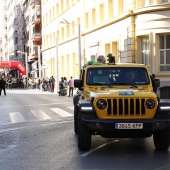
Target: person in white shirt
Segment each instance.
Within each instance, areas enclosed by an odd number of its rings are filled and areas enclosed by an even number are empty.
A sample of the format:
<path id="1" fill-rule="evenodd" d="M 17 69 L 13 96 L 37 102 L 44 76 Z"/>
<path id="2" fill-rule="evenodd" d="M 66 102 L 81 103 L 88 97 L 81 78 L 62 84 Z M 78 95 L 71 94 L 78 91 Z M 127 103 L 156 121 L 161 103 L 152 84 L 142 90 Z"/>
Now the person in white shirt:
<path id="1" fill-rule="evenodd" d="M 69 87 L 69 96 L 67 97 L 70 97 L 70 94 L 73 98 L 73 93 L 74 83 L 74 79 L 71 77 L 73 76 L 71 76 L 68 83 Z"/>

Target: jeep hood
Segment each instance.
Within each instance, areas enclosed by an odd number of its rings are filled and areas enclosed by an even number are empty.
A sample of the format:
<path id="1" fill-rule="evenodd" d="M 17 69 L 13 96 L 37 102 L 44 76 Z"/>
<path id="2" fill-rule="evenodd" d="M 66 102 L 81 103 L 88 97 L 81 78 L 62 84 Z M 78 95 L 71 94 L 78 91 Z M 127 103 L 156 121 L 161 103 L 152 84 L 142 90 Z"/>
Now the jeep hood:
<path id="1" fill-rule="evenodd" d="M 102 89 L 97 89 L 86 91 L 84 93 L 85 97 L 88 98 L 109 98 L 116 97 L 114 98 L 129 97 L 142 97 L 140 98 L 144 97 L 155 98 L 156 96 L 156 94 L 152 91 L 154 90 L 148 89 L 131 88 L 120 88 L 112 89 L 104 88 L 100 88 Z"/>

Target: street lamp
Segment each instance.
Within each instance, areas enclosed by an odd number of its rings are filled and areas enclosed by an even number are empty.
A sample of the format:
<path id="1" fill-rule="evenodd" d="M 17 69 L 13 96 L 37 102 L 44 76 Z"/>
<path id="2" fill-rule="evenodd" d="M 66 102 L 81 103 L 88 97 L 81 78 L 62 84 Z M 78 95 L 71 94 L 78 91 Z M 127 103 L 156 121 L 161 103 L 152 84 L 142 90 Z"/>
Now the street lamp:
<path id="1" fill-rule="evenodd" d="M 26 76 L 28 80 L 28 63 L 27 56 L 27 52 L 16 51 L 18 52 L 17 53 L 26 55 L 25 56 L 26 68 Z"/>
<path id="2" fill-rule="evenodd" d="M 80 28 L 80 24 L 75 24 L 73 25 L 77 25 L 78 29 L 78 50 L 79 64 L 79 70 L 81 73 L 81 37 Z M 73 24 L 67 21 L 67 20 L 63 18 L 63 21 L 60 21 L 61 24 L 68 24 L 72 25 Z"/>
<path id="3" fill-rule="evenodd" d="M 41 57 L 40 46 L 38 46 L 38 61 L 39 75 L 39 79 L 43 78 L 42 77 L 41 72 L 41 59 L 40 61 Z"/>
<path id="4" fill-rule="evenodd" d="M 59 59 L 58 54 L 58 39 L 56 36 L 56 88 L 58 92 L 59 88 L 59 60 L 58 57 Z"/>
<path id="5" fill-rule="evenodd" d="M 38 63 L 39 75 L 40 80 L 42 78 L 41 71 L 41 56 L 40 49 L 40 45 L 35 45 L 33 46 L 38 48 Z M 35 49 L 35 51 L 36 51 L 36 50 Z"/>

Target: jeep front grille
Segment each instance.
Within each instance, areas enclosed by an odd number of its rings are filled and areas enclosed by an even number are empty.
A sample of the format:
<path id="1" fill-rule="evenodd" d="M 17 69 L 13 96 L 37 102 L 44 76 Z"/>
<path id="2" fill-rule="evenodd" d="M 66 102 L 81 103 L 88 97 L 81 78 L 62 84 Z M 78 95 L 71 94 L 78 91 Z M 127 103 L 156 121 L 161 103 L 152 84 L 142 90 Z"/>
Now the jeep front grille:
<path id="1" fill-rule="evenodd" d="M 117 116 L 126 116 L 145 115 L 145 112 L 146 114 L 144 103 L 145 105 L 145 99 L 134 99 L 126 98 L 128 99 L 124 98 L 126 99 L 108 99 L 107 101 L 108 105 L 107 112 L 108 115 Z"/>

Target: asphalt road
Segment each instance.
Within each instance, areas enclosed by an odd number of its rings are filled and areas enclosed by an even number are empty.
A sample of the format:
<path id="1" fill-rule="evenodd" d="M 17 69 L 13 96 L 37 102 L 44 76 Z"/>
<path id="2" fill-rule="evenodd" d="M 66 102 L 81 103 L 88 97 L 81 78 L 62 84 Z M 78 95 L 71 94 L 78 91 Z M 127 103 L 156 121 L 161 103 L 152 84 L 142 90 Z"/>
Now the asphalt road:
<path id="1" fill-rule="evenodd" d="M 11 91 L 7 90 L 7 96 L 3 96 L 3 92 L 0 98 L 0 169 L 5 170 L 64 170 L 95 169 L 128 170 L 170 170 L 170 150 L 160 152 L 155 150 L 153 143 L 152 138 L 142 139 L 105 139 L 95 135 L 92 139 L 92 149 L 89 151 L 79 151 L 77 147 L 77 135 L 74 134 L 73 125 L 73 109 L 72 98 L 65 96 L 60 97 L 57 93 L 43 92 L 36 90 L 24 90 L 16 89 Z"/>

